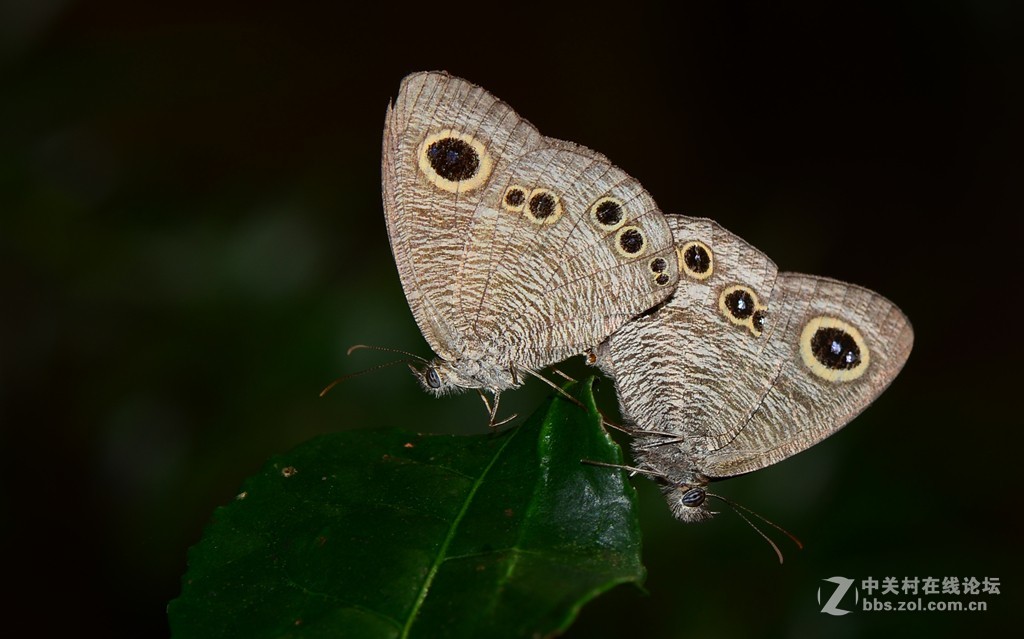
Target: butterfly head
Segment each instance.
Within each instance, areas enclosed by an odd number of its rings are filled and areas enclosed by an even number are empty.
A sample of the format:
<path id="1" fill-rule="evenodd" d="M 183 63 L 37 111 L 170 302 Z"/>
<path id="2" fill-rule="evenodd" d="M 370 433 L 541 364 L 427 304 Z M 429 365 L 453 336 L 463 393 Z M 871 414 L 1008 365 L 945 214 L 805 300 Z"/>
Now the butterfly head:
<path id="1" fill-rule="evenodd" d="M 503 390 L 517 387 L 522 383 L 514 367 L 493 366 L 483 359 L 465 358 L 450 360 L 437 357 L 418 366 L 409 363 L 410 368 L 424 390 L 432 395 L 441 396 L 467 389 L 480 389 Z"/>
<path id="2" fill-rule="evenodd" d="M 668 499 L 671 511 L 676 518 L 687 523 L 693 523 L 708 520 L 718 513 L 707 508 L 707 494 L 702 486 L 678 485 L 664 487 L 664 491 Z"/>
<path id="3" fill-rule="evenodd" d="M 410 363 L 409 367 L 425 391 L 439 397 L 468 388 L 473 388 L 481 386 L 463 374 L 449 361 L 439 358 L 435 358 L 418 367 Z"/>
<path id="4" fill-rule="evenodd" d="M 451 390 L 451 384 L 446 384 L 446 380 L 442 378 L 443 370 L 438 365 L 437 359 L 426 363 L 420 367 L 418 367 L 410 363 L 409 367 L 415 377 L 425 391 L 436 396 L 440 396 L 445 394 Z"/>

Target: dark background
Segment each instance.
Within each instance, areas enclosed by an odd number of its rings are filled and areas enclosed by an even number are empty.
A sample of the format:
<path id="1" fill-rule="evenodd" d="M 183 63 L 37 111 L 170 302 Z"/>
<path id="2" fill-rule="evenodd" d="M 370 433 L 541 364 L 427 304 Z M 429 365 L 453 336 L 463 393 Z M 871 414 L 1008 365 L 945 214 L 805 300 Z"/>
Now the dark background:
<path id="1" fill-rule="evenodd" d="M 1021 117 L 1020 70 L 1009 45 L 1023 34 L 1005 2 L 892 2 L 872 10 L 843 3 L 696 3 L 667 10 L 631 2 L 574 9 L 507 3 L 303 7 L 300 3 L 174 2 L 173 8 L 126 1 L 25 1 L 0 3 L 0 436 L 5 579 L 17 592 L 10 614 L 45 636 L 157 637 L 166 635 L 165 605 L 178 594 L 186 556 L 210 516 L 269 457 L 320 433 L 388 424 L 432 432 L 480 432 L 486 418 L 474 394 L 433 401 L 400 366 L 351 380 L 318 400 L 327 381 L 388 359 L 367 351 L 345 358 L 348 345 L 364 342 L 429 354 L 405 303 L 387 241 L 380 199 L 378 154 L 385 107 L 406 72 L 443 68 L 488 88 L 550 135 L 579 142 L 604 153 L 645 185 L 665 211 L 711 216 L 770 255 L 782 268 L 831 276 L 874 288 L 899 304 L 915 323 L 916 349 L 892 388 L 849 428 L 803 455 L 720 487 L 721 492 L 781 523 L 807 543 L 799 552 L 779 535 L 786 565 L 737 517 L 729 513 L 701 526 L 676 523 L 650 483 L 640 478 L 648 593 L 623 586 L 585 609 L 569 636 L 854 636 L 865 634 L 985 635 L 1020 618 L 1019 457 L 1021 453 L 1021 148 L 1008 129 Z M 998 577 L 1003 587 L 984 613 L 855 613 L 837 619 L 820 614 L 815 592 L 832 577 Z M 507 411 L 530 412 L 547 392 L 536 382 L 505 397 Z M 598 400 L 613 413 L 611 386 L 605 383 Z"/>

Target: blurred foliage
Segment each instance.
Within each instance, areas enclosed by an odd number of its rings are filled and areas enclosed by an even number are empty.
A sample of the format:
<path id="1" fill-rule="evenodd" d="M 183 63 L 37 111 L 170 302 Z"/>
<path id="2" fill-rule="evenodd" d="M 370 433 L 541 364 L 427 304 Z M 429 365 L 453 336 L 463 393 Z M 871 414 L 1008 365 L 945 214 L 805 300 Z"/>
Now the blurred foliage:
<path id="1" fill-rule="evenodd" d="M 596 148 L 641 181 L 666 211 L 711 216 L 770 255 L 783 269 L 817 273 L 867 285 L 897 302 L 914 322 L 917 340 L 907 368 L 886 394 L 842 433 L 783 464 L 727 483 L 719 491 L 783 524 L 807 543 L 782 566 L 740 519 L 724 515 L 698 527 L 676 523 L 651 483 L 638 478 L 649 595 L 618 588 L 583 613 L 569 636 L 699 636 L 921 634 L 952 636 L 1006 627 L 1019 608 L 997 595 L 986 614 L 822 615 L 814 596 L 824 577 L 1001 576 L 1008 592 L 1021 576 L 1016 498 L 1020 421 L 1019 258 L 1021 153 L 1008 133 L 1021 112 L 1018 62 L 1011 47 L 1021 31 L 1006 2 L 895 2 L 875 7 L 827 4 L 717 3 L 617 5 L 616 12 L 544 5 L 445 5 L 307 6 L 254 2 L 147 4 L 113 0 L 14 0 L 0 3 L 0 442 L 6 456 L 0 505 L 19 587 L 15 607 L 45 635 L 69 625 L 113 638 L 166 635 L 166 602 L 178 595 L 187 551 L 211 513 L 271 457 L 319 434 L 389 423 L 422 432 L 483 432 L 486 414 L 473 394 L 432 401 L 399 366 L 352 379 L 318 400 L 317 391 L 337 376 L 378 365 L 389 356 L 364 350 L 345 358 L 347 346 L 363 342 L 429 355 L 403 297 L 383 227 L 378 170 L 384 107 L 406 72 L 440 67 L 482 84 L 547 133 Z M 534 383 L 503 398 L 503 410 L 529 415 L 548 389 Z M 609 383 L 598 389 L 599 407 L 613 415 L 615 400 Z"/>

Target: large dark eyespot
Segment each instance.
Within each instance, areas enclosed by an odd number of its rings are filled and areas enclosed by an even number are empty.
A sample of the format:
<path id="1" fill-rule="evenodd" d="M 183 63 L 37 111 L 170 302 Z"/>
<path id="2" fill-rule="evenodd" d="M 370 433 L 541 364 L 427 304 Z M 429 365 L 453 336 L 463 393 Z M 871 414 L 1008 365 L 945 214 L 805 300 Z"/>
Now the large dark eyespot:
<path id="1" fill-rule="evenodd" d="M 755 303 L 749 291 L 745 289 L 739 288 L 725 294 L 724 303 L 732 316 L 738 320 L 745 320 L 753 315 Z"/>
<path id="2" fill-rule="evenodd" d="M 630 256 L 637 256 L 643 252 L 645 242 L 643 234 L 639 228 L 631 226 L 625 227 L 619 231 L 616 237 L 616 244 L 617 248 L 623 255 Z"/>
<path id="3" fill-rule="evenodd" d="M 441 382 L 436 370 L 432 367 L 426 369 L 426 380 L 429 387 L 432 388 L 437 389 L 441 387 Z"/>
<path id="4" fill-rule="evenodd" d="M 470 192 L 485 184 L 489 177 L 493 168 L 493 162 L 483 143 L 466 133 L 448 129 L 429 135 L 421 144 L 418 150 L 418 167 L 422 174 L 437 188 L 451 192 Z"/>
<path id="5" fill-rule="evenodd" d="M 860 377 L 867 369 L 870 359 L 870 355 L 867 345 L 858 329 L 845 321 L 833 317 L 819 316 L 808 321 L 803 328 L 800 339 L 800 351 L 804 363 L 813 374 L 829 382 L 846 382 Z"/>
<path id="6" fill-rule="evenodd" d="M 847 370 L 855 367 L 861 362 L 860 349 L 852 336 L 839 328 L 833 327 L 826 328 L 819 328 L 811 339 L 811 350 L 817 360 L 827 368 L 835 370 Z"/>
<path id="7" fill-rule="evenodd" d="M 683 495 L 681 499 L 684 506 L 691 507 L 698 507 L 704 503 L 706 496 L 704 489 L 700 488 L 689 488 Z"/>
<path id="8" fill-rule="evenodd" d="M 452 137 L 446 137 L 429 144 L 426 153 L 431 166 L 438 175 L 445 179 L 453 181 L 460 181 L 472 178 L 478 171 L 480 164 L 480 157 L 473 147 L 463 140 Z"/>
<path id="9" fill-rule="evenodd" d="M 680 249 L 680 254 L 682 267 L 685 274 L 694 279 L 703 280 L 711 276 L 713 269 L 713 257 L 709 247 L 703 243 L 698 241 L 692 241 L 683 245 Z"/>

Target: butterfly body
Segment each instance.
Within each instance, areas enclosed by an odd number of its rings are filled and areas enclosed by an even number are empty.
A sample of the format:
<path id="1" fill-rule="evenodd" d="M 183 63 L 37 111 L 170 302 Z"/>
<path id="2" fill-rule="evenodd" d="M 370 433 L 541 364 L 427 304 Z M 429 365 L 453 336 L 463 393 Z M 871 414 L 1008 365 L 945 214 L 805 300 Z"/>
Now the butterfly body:
<path id="1" fill-rule="evenodd" d="M 483 389 L 498 392 L 519 387 L 522 383 L 516 368 L 511 364 L 504 368 L 493 363 L 499 359 L 488 357 L 480 358 L 466 357 L 450 360 L 436 357 L 421 368 L 411 367 L 424 390 L 436 396 L 441 396 L 462 389 Z"/>

